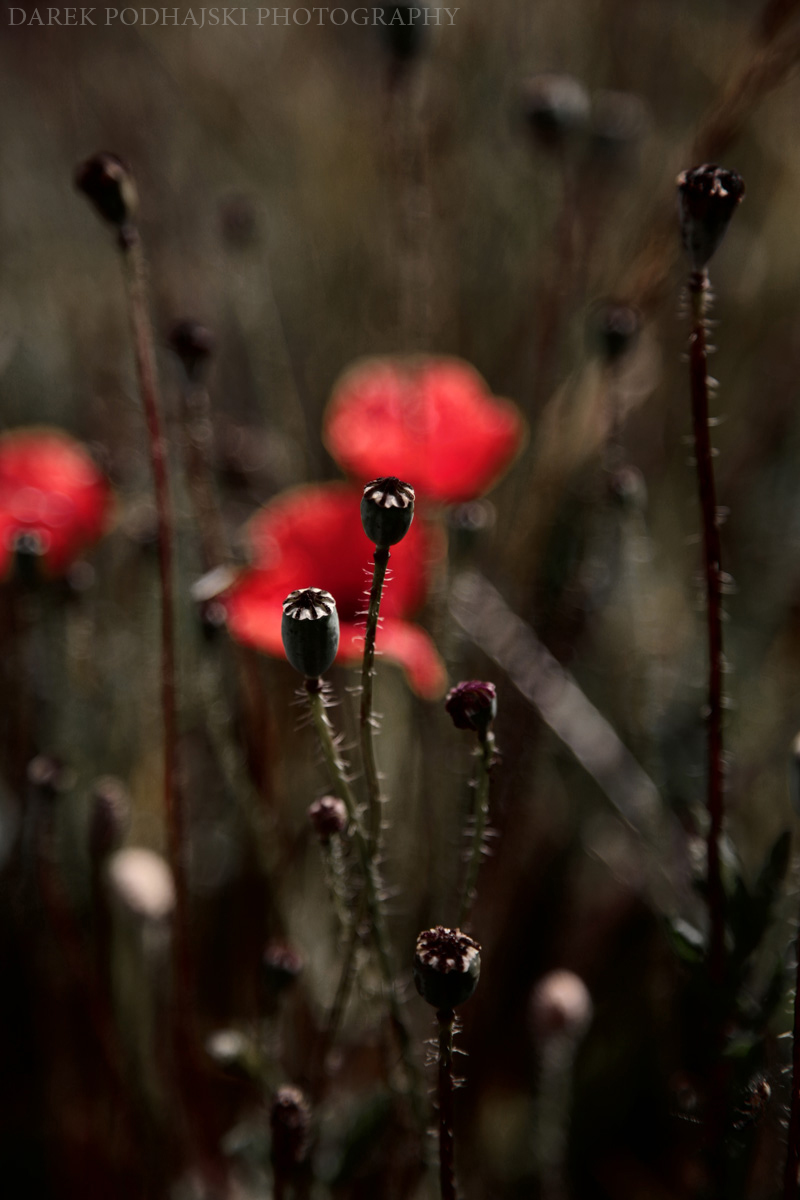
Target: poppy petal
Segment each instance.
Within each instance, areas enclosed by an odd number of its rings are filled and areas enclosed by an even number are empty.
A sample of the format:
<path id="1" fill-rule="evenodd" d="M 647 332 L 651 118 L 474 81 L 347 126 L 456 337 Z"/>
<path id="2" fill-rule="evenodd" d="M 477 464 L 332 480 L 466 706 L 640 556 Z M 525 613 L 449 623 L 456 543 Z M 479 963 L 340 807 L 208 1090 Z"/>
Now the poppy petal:
<path id="1" fill-rule="evenodd" d="M 466 363 L 454 358 L 378 358 L 365 360 L 349 370 L 335 388 L 324 418 L 324 437 L 330 453 L 344 470 L 361 481 L 392 473 L 409 482 L 421 497 L 441 502 L 463 502 L 479 496 L 495 484 L 524 442 L 525 426 L 519 410 L 509 401 L 492 396 L 480 375 Z"/>

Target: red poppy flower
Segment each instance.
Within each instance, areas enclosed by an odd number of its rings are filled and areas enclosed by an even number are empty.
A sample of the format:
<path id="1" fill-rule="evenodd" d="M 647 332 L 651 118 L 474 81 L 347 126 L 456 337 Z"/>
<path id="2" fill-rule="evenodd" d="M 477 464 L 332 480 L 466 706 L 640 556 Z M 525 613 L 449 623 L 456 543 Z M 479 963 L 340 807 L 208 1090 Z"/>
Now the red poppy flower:
<path id="1" fill-rule="evenodd" d="M 337 662 L 356 665 L 363 655 L 363 620 L 374 548 L 362 530 L 360 511 L 361 492 L 347 483 L 301 486 L 274 500 L 252 519 L 248 528 L 256 565 L 244 572 L 222 599 L 230 630 L 235 638 L 277 657 L 285 657 L 281 637 L 282 602 L 291 590 L 312 585 L 331 592 L 336 601 L 342 628 Z M 442 694 L 445 682 L 444 667 L 428 634 L 408 618 L 422 605 L 427 591 L 430 567 L 443 551 L 441 537 L 417 516 L 403 541 L 392 547 L 389 578 L 384 588 L 376 649 L 403 667 L 413 689 L 423 696 L 432 698 Z"/>
<path id="2" fill-rule="evenodd" d="M 335 388 L 324 419 L 324 436 L 330 453 L 346 472 L 365 482 L 377 476 L 395 475 L 410 482 L 419 496 L 442 502 L 465 502 L 489 490 L 510 463 L 524 440 L 524 421 L 512 402 L 492 396 L 480 375 L 464 361 L 451 358 L 373 358 L 357 364 L 344 375 Z"/>
<path id="3" fill-rule="evenodd" d="M 61 576 L 81 553 L 93 544 L 104 532 L 108 518 L 111 496 L 110 486 L 84 448 L 68 435 L 57 430 L 33 428 L 16 430 L 0 436 L 0 577 L 9 574 L 20 539 L 28 535 L 44 569 L 51 576 Z"/>

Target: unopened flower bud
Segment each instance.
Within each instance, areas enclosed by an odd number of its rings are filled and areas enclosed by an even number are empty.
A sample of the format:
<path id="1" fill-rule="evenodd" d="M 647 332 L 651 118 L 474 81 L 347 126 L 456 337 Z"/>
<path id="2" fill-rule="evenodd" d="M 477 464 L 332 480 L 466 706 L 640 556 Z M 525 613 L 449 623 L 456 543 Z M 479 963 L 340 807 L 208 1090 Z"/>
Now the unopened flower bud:
<path id="1" fill-rule="evenodd" d="M 589 992 L 582 980 L 573 972 L 566 970 L 555 970 L 544 976 L 532 990 L 530 1002 L 530 1016 L 532 1028 L 538 1037 L 544 1039 L 560 1036 L 576 1041 L 584 1035 L 592 1020 L 593 1006 Z"/>
<path id="2" fill-rule="evenodd" d="M 262 958 L 262 981 L 267 991 L 274 995 L 281 993 L 296 982 L 303 969 L 304 963 L 302 956 L 295 950 L 284 942 L 272 941 L 266 945 Z"/>
<path id="3" fill-rule="evenodd" d="M 278 1089 L 270 1111 L 270 1124 L 272 1136 L 271 1158 L 277 1175 L 284 1177 L 304 1161 L 308 1151 L 311 1120 L 310 1106 L 303 1092 L 298 1088 L 291 1086 L 285 1086 Z"/>
<path id="4" fill-rule="evenodd" d="M 155 922 L 163 921 L 170 916 L 175 906 L 176 895 L 172 873 L 166 861 L 159 855 L 145 848 L 131 847 L 118 851 L 109 858 L 108 875 L 112 889 L 125 907 L 135 915 L 145 920 Z"/>
<path id="5" fill-rule="evenodd" d="M 283 603 L 282 632 L 283 645 L 287 658 L 292 665 L 307 678 L 317 679 L 327 671 L 335 659 L 339 643 L 339 621 L 334 598 L 327 592 L 317 587 L 294 590 Z"/>
<path id="6" fill-rule="evenodd" d="M 624 304 L 613 302 L 606 302 L 599 306 L 593 316 L 593 330 L 604 360 L 609 364 L 617 363 L 634 345 L 640 330 L 640 317 L 636 310 Z"/>
<path id="7" fill-rule="evenodd" d="M 713 255 L 723 238 L 734 211 L 746 193 L 744 183 L 739 173 L 711 164 L 706 164 L 681 173 L 677 179 L 680 225 L 683 244 L 694 270 L 702 270 Z"/>
<path id="8" fill-rule="evenodd" d="M 75 185 L 89 200 L 103 219 L 120 228 L 130 224 L 135 218 L 138 205 L 136 190 L 130 170 L 124 162 L 114 154 L 103 152 L 92 156 L 78 168 L 75 177 Z"/>
<path id="9" fill-rule="evenodd" d="M 315 831 L 321 842 L 326 843 L 334 836 L 343 834 L 348 826 L 348 819 L 346 806 L 340 798 L 328 795 L 320 798 L 309 807 L 308 814 Z"/>
<path id="10" fill-rule="evenodd" d="M 496 689 L 494 683 L 481 681 L 466 681 L 458 684 L 450 690 L 445 701 L 445 709 L 451 717 L 456 728 L 473 731 L 483 738 L 486 734 L 497 713 Z"/>
<path id="11" fill-rule="evenodd" d="M 415 496 L 414 488 L 394 476 L 375 479 L 365 486 L 361 504 L 361 517 L 364 530 L 368 538 L 379 548 L 385 549 L 401 541 L 407 533 L 413 520 Z"/>
<path id="12" fill-rule="evenodd" d="M 468 1000 L 474 992 L 478 982 L 480 971 L 480 945 L 460 930 L 437 926 L 421 933 L 417 939 L 413 974 L 416 987 L 420 995 L 430 1004 L 439 1010 L 451 1010 Z"/>
<path id="13" fill-rule="evenodd" d="M 189 380 L 194 381 L 201 377 L 215 349 L 216 340 L 212 331 L 195 320 L 185 319 L 174 323 L 169 333 L 169 345 L 181 362 Z"/>
<path id="14" fill-rule="evenodd" d="M 561 149 L 566 143 L 585 131 L 588 124 L 591 106 L 587 91 L 579 81 L 568 75 L 543 74 L 531 78 L 523 85 L 522 102 L 523 114 L 533 139 L 547 150 Z"/>
<path id="15" fill-rule="evenodd" d="M 124 841 L 130 824 L 131 806 L 129 794 L 121 781 L 111 776 L 99 779 L 92 790 L 89 818 L 89 849 L 92 859 L 97 860 L 105 859 L 120 847 Z"/>

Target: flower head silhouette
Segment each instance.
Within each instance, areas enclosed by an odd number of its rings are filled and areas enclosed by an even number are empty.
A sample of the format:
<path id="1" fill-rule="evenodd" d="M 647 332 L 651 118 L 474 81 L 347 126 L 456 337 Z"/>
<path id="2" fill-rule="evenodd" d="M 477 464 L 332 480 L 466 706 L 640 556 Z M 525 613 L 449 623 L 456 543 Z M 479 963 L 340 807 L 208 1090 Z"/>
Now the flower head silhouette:
<path id="1" fill-rule="evenodd" d="M 30 428 L 16 430 L 0 436 L 0 577 L 6 577 L 12 570 L 16 554 L 24 550 L 34 555 L 48 576 L 62 576 L 76 558 L 99 539 L 107 525 L 111 499 L 110 486 L 82 445 L 63 432 L 53 429 Z"/>
<path id="2" fill-rule="evenodd" d="M 481 376 L 466 363 L 453 357 L 363 359 L 344 374 L 336 386 L 325 415 L 323 432 L 330 454 L 347 473 L 363 483 L 379 475 L 394 475 L 412 482 L 418 497 L 440 502 L 463 502 L 477 497 L 493 486 L 521 447 L 525 434 L 524 422 L 517 408 L 509 401 L 492 396 Z"/>
<path id="3" fill-rule="evenodd" d="M 281 637 L 282 605 L 288 593 L 308 585 L 323 588 L 334 596 L 340 617 L 341 637 L 337 660 L 341 664 L 358 664 L 362 658 L 364 637 L 361 616 L 366 605 L 367 567 L 375 548 L 363 532 L 360 513 L 361 491 L 343 482 L 299 487 L 275 499 L 249 521 L 249 535 L 255 562 L 221 598 L 231 634 L 238 640 L 277 657 L 285 657 Z M 428 634 L 410 619 L 423 603 L 428 588 L 431 566 L 444 550 L 440 536 L 422 521 L 415 521 L 405 539 L 392 549 L 391 578 L 384 593 L 381 624 L 377 637 L 377 650 L 403 668 L 414 691 L 428 699 L 441 695 L 445 684 L 445 668 Z"/>

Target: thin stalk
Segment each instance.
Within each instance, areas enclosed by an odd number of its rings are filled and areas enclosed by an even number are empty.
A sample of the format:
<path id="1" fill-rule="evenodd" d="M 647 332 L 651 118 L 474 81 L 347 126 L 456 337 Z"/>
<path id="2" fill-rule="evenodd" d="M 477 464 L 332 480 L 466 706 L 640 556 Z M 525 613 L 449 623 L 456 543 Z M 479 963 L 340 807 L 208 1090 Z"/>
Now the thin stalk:
<path id="1" fill-rule="evenodd" d="M 707 610 L 708 671 L 707 756 L 707 802 L 709 817 L 707 841 L 707 880 L 710 927 L 709 958 L 711 981 L 718 988 L 724 981 L 725 898 L 720 869 L 720 850 L 724 813 L 722 702 L 723 651 L 722 638 L 722 579 L 719 525 L 709 426 L 706 326 L 705 322 L 709 287 L 707 274 L 704 270 L 692 272 L 689 281 L 692 323 L 690 342 L 690 378 L 693 436 L 700 501 Z"/>
<path id="2" fill-rule="evenodd" d="M 346 806 L 351 827 L 351 837 L 355 846 L 364 883 L 364 898 L 371 931 L 384 981 L 391 1022 L 399 1047 L 409 1086 L 410 1099 L 416 1116 L 424 1129 L 426 1118 L 417 1069 L 413 1057 L 410 1035 L 402 1015 L 394 984 L 394 976 L 381 894 L 381 882 L 361 821 L 356 801 L 346 776 L 344 764 L 335 745 L 332 728 L 326 714 L 324 700 L 319 679 L 306 679 L 306 686 L 311 712 L 332 784 Z"/>
<path id="3" fill-rule="evenodd" d="M 367 829 L 371 854 L 375 856 L 379 850 L 381 815 L 381 799 L 380 782 L 375 758 L 372 711 L 375 644 L 383 585 L 390 556 L 389 548 L 376 547 L 374 554 L 374 570 L 367 616 L 361 685 L 360 724 L 360 741 L 368 800 L 367 817 Z"/>
<path id="4" fill-rule="evenodd" d="M 785 1169 L 783 1194 L 784 1200 L 798 1200 L 798 1175 L 800 1171 L 800 927 L 799 925 L 796 942 L 796 956 L 797 960 L 794 1004 L 792 1066 L 792 1078 L 787 1153 Z"/>
<path id="5" fill-rule="evenodd" d="M 454 1013 L 453 1009 L 443 1009 L 436 1012 L 439 1025 L 438 1063 L 439 1143 L 439 1167 L 441 1200 L 456 1200 L 456 1193 L 454 1167 L 454 1094 L 453 1051 Z"/>
<path id="6" fill-rule="evenodd" d="M 164 746 L 164 766 L 163 785 L 168 857 L 176 884 L 176 951 L 178 962 L 179 999 L 187 999 L 189 992 L 186 928 L 187 916 L 183 816 L 178 773 L 176 676 L 173 575 L 173 517 L 168 475 L 167 458 L 156 369 L 152 327 L 148 309 L 146 267 L 138 231 L 127 226 L 120 240 L 141 397 L 146 421 L 158 523 L 158 553 L 161 607 L 161 700 Z"/>
<path id="7" fill-rule="evenodd" d="M 493 732 L 489 729 L 479 742 L 479 754 L 475 787 L 474 828 L 472 842 L 458 918 L 458 927 L 463 929 L 470 915 L 476 897 L 478 877 L 488 816 L 490 773 L 494 759 L 496 744 Z"/>

